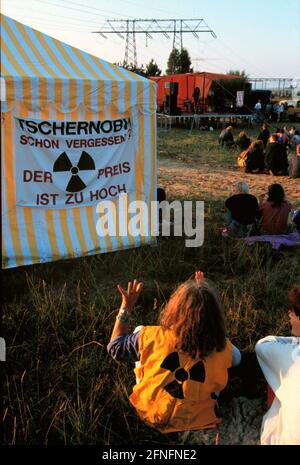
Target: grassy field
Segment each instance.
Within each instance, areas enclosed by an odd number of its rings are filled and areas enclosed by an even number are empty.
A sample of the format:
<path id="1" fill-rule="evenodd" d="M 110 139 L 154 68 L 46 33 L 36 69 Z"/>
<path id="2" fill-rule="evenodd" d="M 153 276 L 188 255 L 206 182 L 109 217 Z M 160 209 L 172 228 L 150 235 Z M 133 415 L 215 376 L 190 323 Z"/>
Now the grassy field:
<path id="1" fill-rule="evenodd" d="M 138 278 L 144 282 L 144 290 L 131 322 L 132 326 L 155 323 L 160 309 L 176 285 L 186 279 L 197 269 L 203 270 L 208 278 L 214 281 L 223 299 L 230 338 L 241 349 L 246 361 L 258 339 L 268 334 L 289 335 L 286 292 L 292 284 L 300 281 L 300 258 L 299 247 L 275 251 L 267 244 L 256 244 L 250 247 L 241 242 L 226 242 L 220 234 L 224 219 L 224 200 L 229 194 L 235 181 L 240 178 L 248 180 L 254 193 L 261 193 L 274 180 L 266 175 L 241 175 L 235 167 L 236 151 L 227 151 L 216 144 L 216 133 L 174 129 L 158 131 L 158 184 L 166 188 L 169 199 L 196 199 L 205 201 L 205 244 L 198 249 L 184 248 L 184 238 L 159 239 L 157 247 L 148 247 L 103 255 L 4 271 L 4 329 L 7 345 L 7 365 L 4 389 L 4 442 L 8 444 L 129 444 L 164 443 L 167 438 L 149 429 L 138 420 L 127 399 L 134 382 L 133 367 L 113 362 L 105 352 L 120 299 L 116 287 L 117 282 L 125 284 L 129 278 Z M 294 204 L 300 206 L 299 180 L 280 179 Z M 251 130 L 250 135 L 257 134 L 257 130 Z"/>

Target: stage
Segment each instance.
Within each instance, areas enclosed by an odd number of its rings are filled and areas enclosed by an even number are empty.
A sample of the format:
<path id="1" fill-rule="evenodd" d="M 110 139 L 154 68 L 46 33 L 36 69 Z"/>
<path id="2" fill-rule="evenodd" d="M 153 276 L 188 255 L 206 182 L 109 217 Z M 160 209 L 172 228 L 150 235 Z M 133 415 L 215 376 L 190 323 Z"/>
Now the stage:
<path id="1" fill-rule="evenodd" d="M 184 113 L 180 115 L 169 115 L 161 113 L 157 113 L 157 123 L 158 127 L 168 129 L 172 128 L 174 126 L 184 126 L 190 128 L 194 128 L 198 129 L 202 126 L 211 126 L 215 128 L 221 128 L 225 127 L 229 124 L 246 123 L 249 128 L 252 124 L 253 118 L 253 114 L 234 114 L 228 113 L 224 114 L 216 113 L 204 113 L 198 114 Z"/>

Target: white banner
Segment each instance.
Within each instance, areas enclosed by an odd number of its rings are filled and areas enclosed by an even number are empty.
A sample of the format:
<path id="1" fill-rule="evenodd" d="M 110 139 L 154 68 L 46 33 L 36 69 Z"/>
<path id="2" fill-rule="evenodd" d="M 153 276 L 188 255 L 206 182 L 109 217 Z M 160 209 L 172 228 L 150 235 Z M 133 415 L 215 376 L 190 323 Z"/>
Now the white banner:
<path id="1" fill-rule="evenodd" d="M 236 98 L 236 106 L 239 107 L 243 107 L 244 105 L 244 91 L 237 91 Z"/>
<path id="2" fill-rule="evenodd" d="M 131 137 L 131 122 L 129 117 L 118 117 L 120 118 L 94 121 L 62 121 L 15 118 L 15 139 L 16 205 L 29 207 L 60 208 L 77 207 L 97 204 L 100 200 L 113 199 L 119 195 L 135 191 L 134 156 L 133 136 Z"/>

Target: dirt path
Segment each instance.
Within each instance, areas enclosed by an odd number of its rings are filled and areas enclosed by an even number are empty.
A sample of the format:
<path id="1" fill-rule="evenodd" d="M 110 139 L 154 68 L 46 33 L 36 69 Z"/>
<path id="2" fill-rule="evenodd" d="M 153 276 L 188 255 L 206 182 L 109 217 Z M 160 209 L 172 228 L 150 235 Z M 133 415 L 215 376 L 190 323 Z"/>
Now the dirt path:
<path id="1" fill-rule="evenodd" d="M 281 184 L 285 190 L 287 198 L 293 203 L 300 203 L 300 179 L 293 179 L 286 176 L 278 176 L 274 177 L 262 174 L 248 174 L 241 171 L 236 167 L 212 169 L 208 164 L 204 163 L 191 162 L 172 160 L 165 157 L 158 161 L 158 185 L 165 188 L 169 196 L 174 197 L 178 192 L 187 198 L 196 197 L 200 200 L 204 200 L 208 197 L 223 198 L 230 195 L 236 182 L 243 180 L 249 184 L 250 188 L 250 192 L 257 196 L 266 192 L 269 185 L 276 182 Z"/>
<path id="2" fill-rule="evenodd" d="M 223 420 L 219 427 L 219 445 L 260 445 L 260 431 L 262 420 L 265 410 L 262 399 L 248 399 L 244 397 L 233 398 L 223 411 Z M 181 444 L 215 445 L 215 434 L 208 434 L 203 431 L 196 431 L 186 434 L 182 434 L 179 439 Z"/>

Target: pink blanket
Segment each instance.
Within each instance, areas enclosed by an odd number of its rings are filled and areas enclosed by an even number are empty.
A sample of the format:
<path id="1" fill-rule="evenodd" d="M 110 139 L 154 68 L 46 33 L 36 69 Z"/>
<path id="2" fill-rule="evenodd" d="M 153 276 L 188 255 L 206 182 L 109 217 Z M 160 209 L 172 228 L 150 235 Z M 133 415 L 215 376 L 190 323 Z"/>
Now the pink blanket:
<path id="1" fill-rule="evenodd" d="M 271 244 L 273 249 L 279 249 L 281 245 L 292 246 L 300 246 L 300 233 L 296 231 L 292 231 L 294 232 L 288 234 L 274 235 L 269 235 L 251 236 L 244 239 L 250 246 L 254 243 L 259 241 L 272 243 Z"/>

